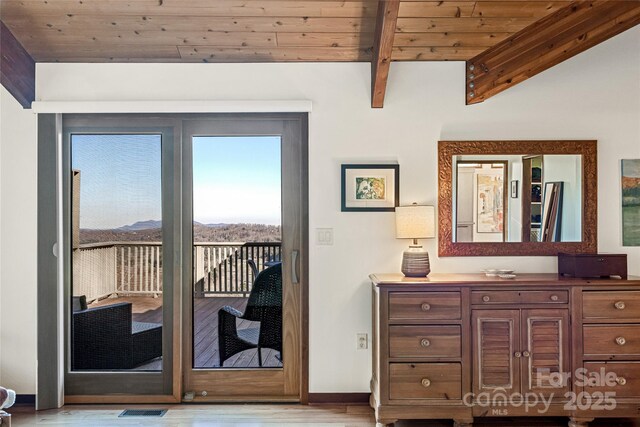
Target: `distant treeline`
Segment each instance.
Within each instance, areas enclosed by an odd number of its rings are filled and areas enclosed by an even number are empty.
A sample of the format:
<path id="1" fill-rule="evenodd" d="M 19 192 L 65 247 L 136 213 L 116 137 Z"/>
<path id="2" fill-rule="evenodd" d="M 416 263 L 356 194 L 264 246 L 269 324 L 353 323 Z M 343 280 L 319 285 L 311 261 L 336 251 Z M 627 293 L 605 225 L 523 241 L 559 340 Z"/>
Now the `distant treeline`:
<path id="1" fill-rule="evenodd" d="M 633 187 L 623 188 L 622 193 L 622 198 L 623 206 L 635 206 L 640 205 L 640 185 Z"/>
<path id="2" fill-rule="evenodd" d="M 205 225 L 194 222 L 193 238 L 195 242 L 281 242 L 281 226 L 261 224 L 227 224 Z M 125 230 L 121 228 L 108 230 L 80 229 L 80 244 L 111 242 L 130 242 L 134 241 L 145 242 L 162 242 L 162 228 L 154 228 L 135 230 Z"/>

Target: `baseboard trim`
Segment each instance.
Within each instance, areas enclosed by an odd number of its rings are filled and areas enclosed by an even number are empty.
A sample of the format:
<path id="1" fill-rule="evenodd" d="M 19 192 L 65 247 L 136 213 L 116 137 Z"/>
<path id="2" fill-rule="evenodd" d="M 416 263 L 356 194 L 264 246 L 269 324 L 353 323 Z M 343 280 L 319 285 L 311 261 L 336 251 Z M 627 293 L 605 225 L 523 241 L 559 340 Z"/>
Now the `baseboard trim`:
<path id="1" fill-rule="evenodd" d="M 17 394 L 16 397 L 15 404 L 18 405 L 31 406 L 35 406 L 35 395 L 33 394 Z"/>
<path id="2" fill-rule="evenodd" d="M 368 405 L 369 403 L 370 393 L 309 393 L 309 404 L 312 405 L 336 404 L 361 405 Z"/>

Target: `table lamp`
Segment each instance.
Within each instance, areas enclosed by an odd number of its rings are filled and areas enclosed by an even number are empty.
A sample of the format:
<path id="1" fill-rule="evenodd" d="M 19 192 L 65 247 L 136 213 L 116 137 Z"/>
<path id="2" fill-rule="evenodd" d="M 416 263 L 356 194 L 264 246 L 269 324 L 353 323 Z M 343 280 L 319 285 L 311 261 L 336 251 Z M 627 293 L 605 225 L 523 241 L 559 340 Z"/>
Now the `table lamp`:
<path id="1" fill-rule="evenodd" d="M 400 239 L 413 239 L 413 242 L 406 251 L 403 252 L 402 266 L 401 270 L 404 275 L 408 277 L 426 277 L 430 272 L 430 266 L 428 253 L 422 246 L 418 244 L 418 239 L 431 238 L 435 238 L 435 210 L 434 206 L 417 205 L 415 202 L 413 205 L 407 206 L 396 207 L 396 237 Z"/>

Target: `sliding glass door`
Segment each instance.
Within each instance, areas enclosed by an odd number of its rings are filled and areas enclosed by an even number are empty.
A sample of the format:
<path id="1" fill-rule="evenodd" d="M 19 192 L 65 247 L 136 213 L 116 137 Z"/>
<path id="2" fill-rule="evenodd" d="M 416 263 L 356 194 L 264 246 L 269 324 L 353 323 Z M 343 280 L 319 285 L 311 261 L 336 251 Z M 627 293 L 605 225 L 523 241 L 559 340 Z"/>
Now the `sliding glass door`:
<path id="1" fill-rule="evenodd" d="M 303 149 L 303 124 L 296 116 L 288 120 L 236 116 L 232 118 L 187 121 L 183 129 L 183 228 L 185 266 L 183 282 L 189 284 L 184 290 L 184 399 L 200 401 L 239 400 L 299 400 L 302 381 L 302 331 L 301 300 L 302 250 L 305 246 L 303 189 L 306 177 L 306 153 Z"/>
<path id="2" fill-rule="evenodd" d="M 304 401 L 307 391 L 306 332 L 307 258 L 307 171 L 306 116 L 297 114 L 251 115 L 73 115 L 63 117 L 61 247 L 63 252 L 65 349 L 64 393 L 66 403 L 206 401 Z"/>
<path id="3" fill-rule="evenodd" d="M 173 395 L 173 389 L 173 274 L 175 258 L 173 254 L 173 196 L 170 185 L 173 180 L 174 148 L 173 128 L 161 126 L 153 120 L 143 120 L 76 117 L 65 119 L 64 147 L 65 229 L 67 261 L 65 265 L 67 282 L 65 297 L 66 345 L 65 376 L 65 395 L 72 396 L 112 395 Z"/>

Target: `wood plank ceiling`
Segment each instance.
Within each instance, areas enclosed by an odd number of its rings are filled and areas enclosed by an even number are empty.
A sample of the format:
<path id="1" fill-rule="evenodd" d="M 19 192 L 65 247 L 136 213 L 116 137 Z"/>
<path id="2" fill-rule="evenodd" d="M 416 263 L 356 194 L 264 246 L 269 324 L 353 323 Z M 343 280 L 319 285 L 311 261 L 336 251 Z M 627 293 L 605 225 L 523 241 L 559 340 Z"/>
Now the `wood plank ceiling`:
<path id="1" fill-rule="evenodd" d="M 260 62 L 283 61 L 371 61 L 378 1 L 186 0 L 1 0 L 0 17 L 36 62 Z M 566 5 L 568 1 L 459 1 L 400 1 L 392 53 L 392 61 L 439 60 L 468 60 L 516 32 Z"/>
<path id="2" fill-rule="evenodd" d="M 4 43 L 3 64 L 20 58 L 22 68 L 30 68 L 34 62 L 278 62 L 301 61 L 366 61 L 372 64 L 372 107 L 383 107 L 387 79 L 392 61 L 466 61 L 466 103 L 480 102 L 617 34 L 640 23 L 640 0 L 442 0 L 438 1 L 364 0 L 343 1 L 323 0 L 0 0 L 0 20 L 15 38 L 11 43 Z M 5 87 L 15 89 L 28 88 L 13 94 L 27 109 L 33 99 L 31 85 L 25 86 L 23 75 L 2 75 Z"/>

